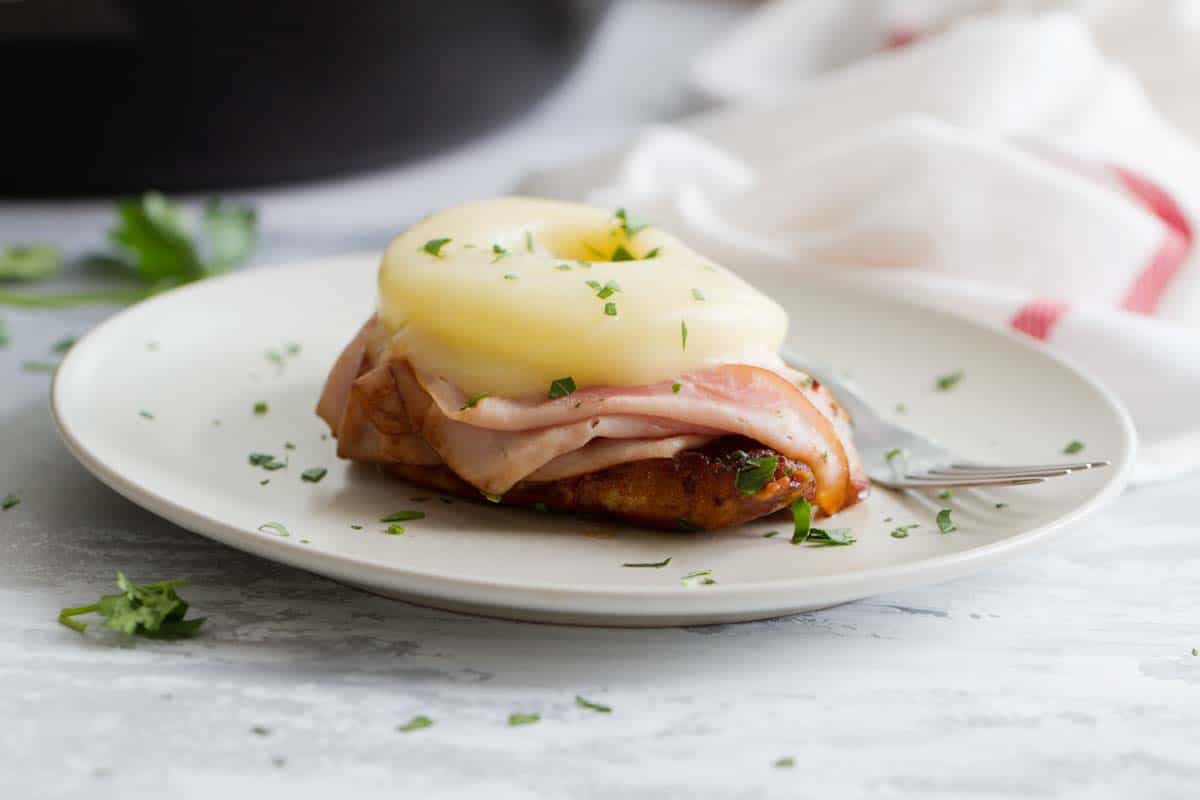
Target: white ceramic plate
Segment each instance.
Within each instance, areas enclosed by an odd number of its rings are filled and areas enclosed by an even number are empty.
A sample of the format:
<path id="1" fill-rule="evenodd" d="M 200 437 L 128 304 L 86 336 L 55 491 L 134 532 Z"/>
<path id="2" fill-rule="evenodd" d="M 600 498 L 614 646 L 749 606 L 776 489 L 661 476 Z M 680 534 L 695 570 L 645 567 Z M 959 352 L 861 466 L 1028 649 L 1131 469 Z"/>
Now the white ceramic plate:
<path id="1" fill-rule="evenodd" d="M 847 547 L 792 546 L 787 512 L 737 528 L 698 534 L 650 532 L 610 522 L 453 500 L 334 458 L 335 444 L 313 411 L 326 371 L 373 307 L 375 258 L 355 257 L 236 274 L 175 290 L 118 314 L 77 342 L 57 372 L 51 403 L 63 440 L 86 467 L 120 494 L 187 529 L 246 551 L 388 595 L 439 607 L 527 620 L 622 625 L 702 624 L 763 618 L 835 604 L 898 588 L 957 577 L 1025 550 L 1119 491 L 1132 458 L 1135 437 L 1128 417 L 1111 395 L 1076 370 L 1022 340 L 940 313 L 829 284 L 770 288 L 792 315 L 792 348 L 817 355 L 851 375 L 881 409 L 906 404 L 905 423 L 976 459 L 1015 463 L 1056 461 L 1069 440 L 1085 441 L 1087 457 L 1111 459 L 1114 466 L 1029 487 L 957 495 L 953 500 L 881 491 L 826 524 L 851 527 L 859 542 Z M 379 518 L 403 508 L 427 512 L 400 536 L 387 535 Z M 288 468 L 270 472 L 248 465 L 250 452 L 266 452 L 288 461 Z M 934 376 L 962 368 L 967 376 L 952 392 L 934 392 Z M 932 518 L 941 505 L 951 506 L 959 531 L 940 535 Z M 683 586 L 682 575 L 710 568 L 716 584 Z M 301 481 L 300 472 L 313 466 L 329 469 L 319 484 Z M 670 556 L 666 568 L 622 568 L 624 562 L 655 562 Z M 905 540 L 889 536 L 894 526 L 920 522 Z M 258 526 L 281 522 L 289 536 Z M 268 403 L 268 414 L 253 413 L 257 402 Z"/>

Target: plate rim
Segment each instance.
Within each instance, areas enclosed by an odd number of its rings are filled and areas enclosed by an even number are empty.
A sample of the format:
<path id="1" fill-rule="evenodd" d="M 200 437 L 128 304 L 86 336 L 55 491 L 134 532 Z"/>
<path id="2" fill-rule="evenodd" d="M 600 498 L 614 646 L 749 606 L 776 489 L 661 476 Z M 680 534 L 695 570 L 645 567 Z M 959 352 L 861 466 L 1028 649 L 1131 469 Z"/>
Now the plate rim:
<path id="1" fill-rule="evenodd" d="M 394 576 L 397 582 L 434 581 L 452 590 L 441 594 L 453 599 L 455 587 L 475 592 L 493 589 L 519 595 L 527 608 L 554 608 L 546 596 L 632 601 L 680 596 L 680 586 L 631 586 L 624 584 L 590 584 L 586 586 L 473 577 L 375 562 L 366 558 L 302 546 L 298 541 L 251 532 L 184 505 L 126 476 L 104 462 L 86 443 L 86 434 L 73 427 L 64 406 L 64 387 L 87 357 L 89 348 L 117 325 L 155 305 L 221 285 L 263 278 L 262 272 L 333 269 L 338 265 L 365 266 L 365 260 L 377 261 L 376 253 L 361 251 L 312 259 L 275 263 L 232 272 L 179 287 L 119 310 L 82 335 L 55 370 L 50 389 L 50 412 L 58 434 L 72 455 L 97 479 L 128 500 L 181 527 L 234 548 L 315 573 L 352 581 L 356 571 Z M 705 595 L 712 598 L 756 600 L 759 608 L 778 607 L 782 604 L 765 596 L 816 590 L 858 592 L 854 587 L 873 584 L 918 585 L 960 577 L 1029 548 L 1112 500 L 1127 484 L 1133 468 L 1138 439 L 1132 420 L 1121 401 L 1091 374 L 1060 353 L 1016 333 L 912 299 L 825 276 L 819 280 L 843 289 L 870 294 L 880 301 L 943 317 L 987 335 L 1005 339 L 1037 358 L 1047 359 L 1085 383 L 1110 410 L 1120 428 L 1120 453 L 1113 454 L 1110 477 L 1089 499 L 1050 521 L 987 544 L 907 562 L 818 576 L 775 579 L 747 584 L 719 584 L 706 588 Z M 651 616 L 674 613 L 631 607 L 594 613 L 599 616 L 612 615 Z M 511 607 L 498 598 L 495 607 Z M 339 569 L 322 570 L 324 563 Z M 858 597 L 877 593 L 869 590 Z M 701 612 L 695 616 L 715 616 Z"/>

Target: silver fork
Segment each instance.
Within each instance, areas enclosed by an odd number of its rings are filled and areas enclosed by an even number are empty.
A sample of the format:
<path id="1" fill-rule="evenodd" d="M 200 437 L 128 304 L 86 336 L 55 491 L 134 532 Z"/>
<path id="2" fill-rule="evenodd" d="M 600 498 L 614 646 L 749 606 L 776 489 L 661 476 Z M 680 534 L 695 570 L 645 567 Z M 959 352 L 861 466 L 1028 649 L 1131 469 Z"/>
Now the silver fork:
<path id="1" fill-rule="evenodd" d="M 1032 465 L 983 464 L 968 460 L 922 436 L 885 420 L 872 409 L 848 381 L 838 379 L 824 369 L 810 365 L 794 354 L 784 351 L 781 356 L 791 367 L 805 372 L 830 388 L 837 400 L 850 414 L 856 444 L 868 476 L 873 483 L 892 489 L 933 489 L 988 486 L 1010 486 L 1040 483 L 1050 478 L 1068 475 L 1073 472 L 1108 466 L 1108 460 Z"/>

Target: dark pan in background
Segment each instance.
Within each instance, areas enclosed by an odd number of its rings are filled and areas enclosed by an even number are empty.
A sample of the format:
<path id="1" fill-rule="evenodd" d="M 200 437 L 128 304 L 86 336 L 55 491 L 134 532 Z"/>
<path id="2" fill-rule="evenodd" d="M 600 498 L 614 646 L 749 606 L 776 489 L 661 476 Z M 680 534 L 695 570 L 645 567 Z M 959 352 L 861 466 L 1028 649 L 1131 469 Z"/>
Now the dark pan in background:
<path id="1" fill-rule="evenodd" d="M 74 195 L 141 191 L 150 186 L 165 190 L 213 189 L 324 177 L 388 164 L 446 148 L 518 115 L 548 93 L 571 69 L 608 4 L 605 0 L 391 0 L 291 0 L 10 0 L 0 3 L 0 80 L 9 110 L 0 129 L 0 195 Z"/>

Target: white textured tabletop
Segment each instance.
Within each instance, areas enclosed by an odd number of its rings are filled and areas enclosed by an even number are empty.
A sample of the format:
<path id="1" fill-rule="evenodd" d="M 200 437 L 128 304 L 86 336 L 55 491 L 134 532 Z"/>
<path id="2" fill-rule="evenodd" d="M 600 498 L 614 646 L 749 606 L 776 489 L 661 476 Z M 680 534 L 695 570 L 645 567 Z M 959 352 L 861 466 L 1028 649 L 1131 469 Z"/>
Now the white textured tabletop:
<path id="1" fill-rule="evenodd" d="M 480 619 L 405 605 L 236 552 L 170 525 L 117 496 L 88 475 L 59 444 L 46 410 L 48 376 L 19 369 L 24 360 L 45 360 L 54 341 L 85 330 L 112 310 L 2 311 L 13 341 L 0 352 L 0 495 L 16 491 L 22 503 L 0 514 L 0 797 L 103 797 L 328 796 L 665 798 L 854 797 L 920 798 L 1197 797 L 1200 784 L 1200 588 L 1200 477 L 1135 491 L 1033 555 L 968 579 L 769 622 L 673 630 L 580 629 Z M 678 79 L 690 55 L 726 25 L 732 10 L 717 5 L 664 2 L 622 5 L 577 75 L 531 118 L 480 143 L 434 160 L 358 179 L 244 194 L 260 208 L 264 236 L 255 264 L 382 246 L 395 231 L 429 209 L 508 189 L 529 167 L 612 143 L 638 123 L 683 111 Z M 54 622 L 58 609 L 109 592 L 117 569 L 143 580 L 190 575 L 186 597 L 209 621 L 198 639 L 172 643 L 76 635 Z M 110 219 L 108 203 L 40 204 L 0 203 L 0 241 L 54 241 L 73 254 L 98 246 Z M 433 727 L 405 734 L 395 728 L 419 713 L 434 719 Z M 575 707 L 576 693 L 612 706 L 610 715 Z M 539 712 L 539 724 L 508 727 L 511 712 Z M 655 74 L 661 81 L 613 80 L 613 74 Z M 671 30 L 672 48 L 653 46 L 665 25 Z"/>

